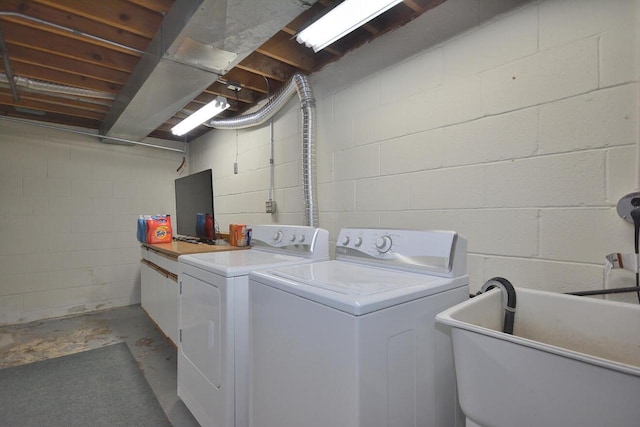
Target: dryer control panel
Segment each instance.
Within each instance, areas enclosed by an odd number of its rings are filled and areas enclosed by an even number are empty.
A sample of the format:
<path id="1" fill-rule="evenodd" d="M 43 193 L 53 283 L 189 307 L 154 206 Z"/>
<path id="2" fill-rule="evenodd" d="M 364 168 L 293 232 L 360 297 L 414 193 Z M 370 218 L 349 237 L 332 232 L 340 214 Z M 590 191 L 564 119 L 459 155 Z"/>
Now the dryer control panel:
<path id="1" fill-rule="evenodd" d="M 324 258 L 328 257 L 328 231 L 323 229 L 309 226 L 281 225 L 255 225 L 252 229 L 252 247 L 257 249 L 312 258 Z"/>
<path id="2" fill-rule="evenodd" d="M 345 228 L 340 231 L 336 246 L 336 259 L 381 266 L 408 271 L 413 271 L 446 277 L 456 277 L 466 274 L 466 238 L 453 231 L 368 228 Z"/>

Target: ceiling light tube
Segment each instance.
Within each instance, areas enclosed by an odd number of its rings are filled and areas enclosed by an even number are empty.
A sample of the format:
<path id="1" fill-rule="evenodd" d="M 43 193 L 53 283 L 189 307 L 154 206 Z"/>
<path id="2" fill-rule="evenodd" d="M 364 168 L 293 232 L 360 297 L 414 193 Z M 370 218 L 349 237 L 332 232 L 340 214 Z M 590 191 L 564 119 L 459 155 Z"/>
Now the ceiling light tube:
<path id="1" fill-rule="evenodd" d="M 230 106 L 225 97 L 219 96 L 216 99 L 202 107 L 185 119 L 171 129 L 172 133 L 177 136 L 181 136 L 225 110 Z"/>
<path id="2" fill-rule="evenodd" d="M 345 0 L 325 15 L 299 33 L 296 38 L 299 43 L 304 44 L 317 52 L 383 13 L 402 1 L 403 0 Z"/>

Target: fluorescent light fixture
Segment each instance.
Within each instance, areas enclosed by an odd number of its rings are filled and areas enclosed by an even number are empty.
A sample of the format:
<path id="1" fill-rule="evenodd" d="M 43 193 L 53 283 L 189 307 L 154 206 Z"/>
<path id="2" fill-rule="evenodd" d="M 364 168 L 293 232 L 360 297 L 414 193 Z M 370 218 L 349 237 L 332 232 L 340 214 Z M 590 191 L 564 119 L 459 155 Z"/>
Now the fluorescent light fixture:
<path id="1" fill-rule="evenodd" d="M 312 48 L 317 52 L 388 10 L 403 0 L 345 0 L 325 15 L 299 33 L 296 38 L 298 42 Z"/>
<path id="2" fill-rule="evenodd" d="M 225 97 L 219 96 L 216 99 L 202 107 L 185 119 L 171 129 L 172 133 L 177 136 L 181 136 L 228 108 L 230 106 Z"/>

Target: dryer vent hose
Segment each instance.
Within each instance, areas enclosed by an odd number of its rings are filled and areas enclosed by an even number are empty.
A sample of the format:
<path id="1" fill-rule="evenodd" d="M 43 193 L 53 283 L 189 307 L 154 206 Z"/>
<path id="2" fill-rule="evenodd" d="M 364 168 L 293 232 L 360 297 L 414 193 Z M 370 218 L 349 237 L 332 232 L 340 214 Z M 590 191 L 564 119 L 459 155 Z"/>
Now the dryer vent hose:
<path id="1" fill-rule="evenodd" d="M 318 227 L 318 210 L 315 193 L 316 185 L 316 165 L 315 142 L 316 116 L 315 99 L 310 85 L 307 76 L 296 73 L 291 78 L 262 108 L 255 112 L 235 117 L 220 119 L 213 119 L 208 122 L 209 126 L 219 129 L 243 129 L 262 125 L 269 120 L 286 105 L 296 92 L 300 100 L 302 139 L 302 165 L 304 201 L 304 225 Z"/>

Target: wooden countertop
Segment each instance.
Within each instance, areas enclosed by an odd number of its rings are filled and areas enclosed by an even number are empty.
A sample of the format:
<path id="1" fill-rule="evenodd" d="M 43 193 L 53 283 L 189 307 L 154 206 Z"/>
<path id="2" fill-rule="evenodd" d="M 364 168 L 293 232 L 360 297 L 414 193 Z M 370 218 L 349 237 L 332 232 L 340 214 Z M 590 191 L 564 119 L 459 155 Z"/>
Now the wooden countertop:
<path id="1" fill-rule="evenodd" d="M 181 241 L 172 241 L 171 243 L 151 244 L 144 243 L 141 245 L 171 257 L 176 258 L 181 255 L 213 252 L 226 251 L 241 250 L 250 249 L 250 247 L 239 247 L 227 245 L 220 245 L 198 244 Z"/>

